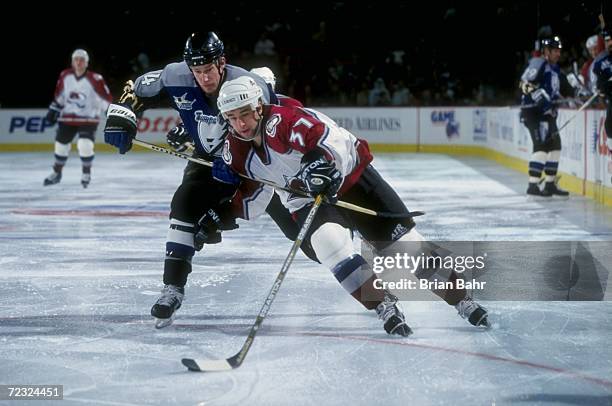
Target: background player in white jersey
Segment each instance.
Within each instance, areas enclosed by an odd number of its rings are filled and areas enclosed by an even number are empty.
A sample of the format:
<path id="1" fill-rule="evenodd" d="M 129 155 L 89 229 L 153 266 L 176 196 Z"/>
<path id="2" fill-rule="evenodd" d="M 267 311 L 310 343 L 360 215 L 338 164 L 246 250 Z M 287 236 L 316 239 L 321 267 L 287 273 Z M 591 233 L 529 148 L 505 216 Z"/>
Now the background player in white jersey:
<path id="1" fill-rule="evenodd" d="M 223 154 L 224 162 L 229 168 L 224 168 L 217 160 L 212 175 L 230 182 L 237 172 L 246 174 L 255 179 L 263 179 L 295 189 L 302 189 L 312 196 L 323 194 L 332 202 L 340 196 L 345 201 L 375 210 L 407 214 L 402 218 L 377 218 L 327 205 L 321 206 L 304 241 L 309 241 L 321 263 L 330 269 L 343 288 L 367 309 L 375 309 L 387 333 L 408 336 L 411 332 L 399 307 L 397 297 L 374 286 L 376 276 L 366 265 L 366 261 L 353 247 L 352 234 L 355 230 L 379 252 L 388 248 L 396 242 L 423 241 L 423 237 L 414 229 L 414 223 L 401 199 L 370 164 L 373 158 L 366 141 L 359 139 L 324 115 L 314 110 L 264 104 L 262 88 L 251 78 L 245 76 L 223 83 L 218 100 L 219 109 L 231 126 L 230 134 L 225 142 Z M 253 218 L 262 212 L 273 192 L 270 188 L 249 180 L 242 180 L 236 194 L 228 204 L 234 214 L 245 219 Z M 456 307 L 461 316 L 478 326 L 488 326 L 487 311 L 472 300 L 464 289 L 457 289 L 454 283 L 458 276 L 453 270 L 447 279 L 454 284 L 452 289 L 433 291 L 448 303 Z M 277 189 L 283 203 L 301 225 L 307 215 L 314 199 Z"/>
<path id="2" fill-rule="evenodd" d="M 91 168 L 94 157 L 94 148 L 95 134 L 99 121 L 99 115 L 105 111 L 112 100 L 112 96 L 102 76 L 88 69 L 89 59 L 88 53 L 82 49 L 76 49 L 72 54 L 72 60 L 71 67 L 62 71 L 57 82 L 53 101 L 50 105 L 46 118 L 49 123 L 53 124 L 59 121 L 54 147 L 55 157 L 53 172 L 44 181 L 45 186 L 59 183 L 62 177 L 62 170 L 67 161 L 73 139 L 78 134 L 77 146 L 82 164 L 82 173 L 81 182 L 84 188 L 89 185 L 91 178 Z"/>
<path id="3" fill-rule="evenodd" d="M 168 64 L 164 69 L 147 73 L 137 78 L 135 83 L 128 82 L 118 104 L 112 104 L 108 110 L 104 141 L 118 148 L 121 155 L 129 151 L 137 131 L 136 116 L 146 109 L 169 103 L 180 115 L 182 124 L 168 133 L 168 142 L 179 150 L 188 141 L 195 147 L 194 156 L 212 161 L 220 157 L 226 135 L 226 124 L 217 107 L 218 90 L 223 82 L 248 74 L 264 88 L 262 98 L 268 102 L 277 103 L 276 96 L 260 77 L 226 62 L 224 45 L 215 32 L 202 33 L 193 33 L 186 41 L 182 62 Z M 181 307 L 188 275 L 192 270 L 191 261 L 196 251 L 201 249 L 204 244 L 213 244 L 221 241 L 221 235 L 217 233 L 208 235 L 198 232 L 214 220 L 209 214 L 209 210 L 234 194 L 236 186 L 212 179 L 210 168 L 189 162 L 185 168 L 182 182 L 174 194 L 171 205 L 170 224 L 167 236 L 163 278 L 164 286 L 161 295 L 151 309 L 151 313 L 157 320 L 156 325 L 159 329 L 170 324 L 177 309 Z M 289 239 L 295 239 L 299 229 L 278 198 L 271 200 L 266 210 Z M 238 227 L 232 219 L 222 225 L 223 229 L 230 230 Z"/>

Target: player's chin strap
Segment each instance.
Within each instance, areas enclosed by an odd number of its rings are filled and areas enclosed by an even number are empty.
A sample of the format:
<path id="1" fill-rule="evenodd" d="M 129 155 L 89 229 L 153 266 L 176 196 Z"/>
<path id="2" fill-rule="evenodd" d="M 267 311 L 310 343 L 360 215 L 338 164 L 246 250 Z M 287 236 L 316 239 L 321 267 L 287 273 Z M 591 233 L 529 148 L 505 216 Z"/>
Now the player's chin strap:
<path id="1" fill-rule="evenodd" d="M 336 201 L 333 205 L 361 213 L 373 216 L 389 218 L 410 218 L 424 215 L 426 213 L 419 211 L 415 211 L 407 213 L 379 212 L 346 202 L 342 201 Z M 159 146 L 136 139 L 133 139 L 133 144 L 138 145 L 151 150 L 168 154 L 206 166 L 211 167 L 213 166 L 212 162 L 203 159 L 197 158 Z M 306 197 L 312 197 L 305 192 L 284 187 L 269 181 L 265 180 L 254 179 L 243 174 L 237 174 L 242 178 L 251 180 L 281 190 Z"/>

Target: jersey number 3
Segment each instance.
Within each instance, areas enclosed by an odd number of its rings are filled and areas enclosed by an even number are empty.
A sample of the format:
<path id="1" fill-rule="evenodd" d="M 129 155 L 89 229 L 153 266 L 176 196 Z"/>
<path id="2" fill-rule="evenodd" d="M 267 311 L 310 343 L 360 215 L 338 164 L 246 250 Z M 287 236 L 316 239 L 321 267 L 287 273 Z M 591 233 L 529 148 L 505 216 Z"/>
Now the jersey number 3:
<path id="1" fill-rule="evenodd" d="M 302 133 L 296 130 L 296 128 L 302 125 L 306 127 L 308 129 L 314 126 L 313 125 L 313 124 L 304 118 L 302 117 L 293 125 L 290 137 L 289 142 L 298 142 L 300 146 L 305 147 L 305 144 Z"/>

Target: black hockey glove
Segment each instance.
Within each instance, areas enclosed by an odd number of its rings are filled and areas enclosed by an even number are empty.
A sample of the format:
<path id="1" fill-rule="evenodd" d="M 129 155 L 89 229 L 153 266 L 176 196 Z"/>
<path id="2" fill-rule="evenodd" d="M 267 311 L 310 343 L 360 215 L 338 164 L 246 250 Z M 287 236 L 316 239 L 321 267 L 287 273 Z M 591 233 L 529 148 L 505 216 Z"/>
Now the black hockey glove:
<path id="1" fill-rule="evenodd" d="M 134 92 L 134 85 L 133 81 L 129 80 L 124 84 L 123 93 L 117 104 L 110 104 L 107 113 L 107 119 L 104 131 L 105 138 L 105 142 L 118 148 L 121 155 L 124 154 L 132 148 L 132 139 L 136 136 L 137 130 L 137 122 L 135 112 L 141 112 L 143 106 Z"/>
<path id="2" fill-rule="evenodd" d="M 337 193 L 342 181 L 342 177 L 341 173 L 336 167 L 334 161 L 329 161 L 321 151 L 314 150 L 306 154 L 302 158 L 302 167 L 298 175 L 300 179 L 306 187 L 309 194 L 314 197 L 320 194 L 324 194 L 329 203 L 334 203 L 337 201 Z"/>
<path id="3" fill-rule="evenodd" d="M 238 226 L 232 213 L 229 204 L 225 204 L 215 209 L 211 208 L 203 215 L 196 226 L 196 231 L 194 237 L 194 247 L 196 251 L 200 251 L 203 247 L 204 244 L 216 244 L 222 241 L 221 231 L 232 230 L 238 228 Z"/>
<path id="4" fill-rule="evenodd" d="M 136 115 L 128 105 L 116 104 L 110 104 L 110 105 L 107 111 L 107 119 L 104 131 L 105 142 L 118 148 L 120 154 L 124 154 L 132 148 L 132 139 L 136 136 L 137 130 L 137 126 Z"/>
<path id="5" fill-rule="evenodd" d="M 190 134 L 186 130 L 183 125 L 184 124 L 180 124 L 173 128 L 167 133 L 166 138 L 167 142 L 175 151 L 179 152 L 183 152 L 193 147 L 193 145 Z"/>
<path id="6" fill-rule="evenodd" d="M 50 106 L 45 118 L 48 123 L 53 125 L 57 122 L 61 112 L 62 108 L 61 106 L 54 101 L 50 104 Z"/>

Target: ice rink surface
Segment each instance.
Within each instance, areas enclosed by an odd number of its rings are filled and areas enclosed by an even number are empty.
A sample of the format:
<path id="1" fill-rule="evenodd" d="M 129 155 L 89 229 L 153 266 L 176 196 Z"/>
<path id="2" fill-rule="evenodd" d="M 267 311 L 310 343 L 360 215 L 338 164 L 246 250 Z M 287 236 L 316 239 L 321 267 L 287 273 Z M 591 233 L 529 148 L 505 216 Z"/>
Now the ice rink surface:
<path id="1" fill-rule="evenodd" d="M 610 302 L 486 302 L 494 328 L 480 332 L 457 316 L 455 309 L 440 301 L 402 302 L 413 335 L 406 339 L 387 336 L 380 321 L 345 293 L 328 270 L 298 254 L 244 364 L 236 371 L 204 374 L 187 371 L 179 362 L 182 357 L 222 359 L 238 352 L 291 246 L 268 217 L 240 224 L 240 230 L 225 233 L 223 244 L 208 247 L 195 256 L 184 303 L 173 326 L 156 331 L 148 313 L 160 290 L 169 204 L 186 162 L 159 154 L 98 155 L 95 159 L 91 186 L 84 190 L 79 183 L 80 164 L 73 151 L 60 185 L 42 187 L 43 178 L 50 173 L 52 153 L 0 153 L 0 384 L 64 384 L 64 401 L 19 401 L 11 404 L 154 405 L 331 405 L 612 405 L 612 306 Z M 425 154 L 376 155 L 374 164 L 412 210 L 424 210 L 428 215 L 417 219 L 418 230 L 433 240 L 612 241 L 612 210 L 577 196 L 566 202 L 527 202 L 524 195 L 526 177 L 485 160 Z"/>

